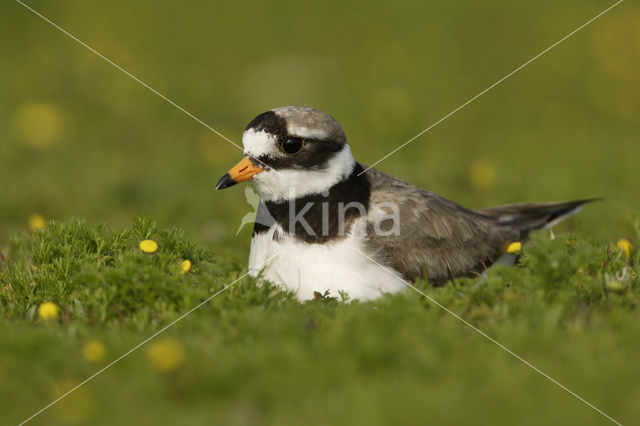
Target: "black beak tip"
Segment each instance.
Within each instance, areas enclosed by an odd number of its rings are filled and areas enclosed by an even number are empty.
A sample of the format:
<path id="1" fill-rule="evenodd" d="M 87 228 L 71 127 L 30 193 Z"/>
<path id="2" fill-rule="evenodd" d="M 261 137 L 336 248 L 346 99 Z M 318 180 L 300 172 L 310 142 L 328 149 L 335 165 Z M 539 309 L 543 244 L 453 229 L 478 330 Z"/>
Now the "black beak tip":
<path id="1" fill-rule="evenodd" d="M 217 190 L 219 190 L 227 188 L 235 185 L 237 182 L 231 178 L 231 177 L 227 172 L 218 182 L 215 188 Z"/>

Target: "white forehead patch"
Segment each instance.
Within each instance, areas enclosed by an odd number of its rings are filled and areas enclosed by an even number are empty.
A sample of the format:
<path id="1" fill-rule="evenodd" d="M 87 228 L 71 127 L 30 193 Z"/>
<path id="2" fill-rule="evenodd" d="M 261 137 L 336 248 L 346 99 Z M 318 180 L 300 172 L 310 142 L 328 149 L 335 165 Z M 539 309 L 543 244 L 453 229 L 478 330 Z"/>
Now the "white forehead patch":
<path id="1" fill-rule="evenodd" d="M 273 156 L 278 153 L 277 143 L 276 139 L 273 135 L 262 130 L 256 132 L 252 127 L 244 132 L 242 139 L 244 150 L 244 155 L 246 156 L 259 157 L 264 155 Z"/>
<path id="2" fill-rule="evenodd" d="M 303 138 L 311 139 L 324 140 L 328 139 L 328 134 L 324 129 L 311 128 L 303 126 L 298 126 L 294 124 L 287 124 L 287 130 L 289 134 L 297 136 Z"/>

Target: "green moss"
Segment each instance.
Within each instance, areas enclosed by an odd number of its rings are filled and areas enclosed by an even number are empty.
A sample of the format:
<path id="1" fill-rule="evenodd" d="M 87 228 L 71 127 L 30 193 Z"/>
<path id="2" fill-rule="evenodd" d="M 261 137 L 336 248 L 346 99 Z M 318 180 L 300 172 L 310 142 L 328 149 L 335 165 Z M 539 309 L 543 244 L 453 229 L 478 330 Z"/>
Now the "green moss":
<path id="1" fill-rule="evenodd" d="M 154 371 L 141 348 L 85 387 L 77 405 L 89 397 L 97 407 L 84 414 L 71 400 L 43 414 L 41 420 L 65 423 L 66 409 L 95 423 L 125 419 L 140 407 L 156 407 L 141 416 L 144 423 L 181 421 L 186 416 L 199 424 L 214 414 L 223 423 L 246 417 L 253 423 L 282 424 L 323 423 L 337 419 L 341 424 L 420 423 L 426 416 L 436 422 L 475 420 L 495 424 L 521 423 L 523 414 L 537 421 L 560 422 L 567 417 L 597 424 L 602 417 L 416 292 L 409 291 L 366 303 L 345 303 L 319 294 L 313 301 L 300 305 L 287 293 L 267 284 L 261 286 L 245 277 L 164 332 L 185 345 L 186 363 L 177 371 L 163 375 Z M 4 315 L 0 325 L 0 408 L 11 401 L 22 408 L 6 420 L 16 422 L 50 401 L 52 389 L 79 382 L 99 368 L 82 357 L 81 347 L 89 339 L 99 339 L 107 348 L 109 362 L 243 275 L 243 267 L 222 258 L 188 239 L 178 229 L 159 229 L 153 220 L 136 217 L 132 228 L 119 231 L 77 220 L 49 223 L 45 230 L 16 234 L 0 274 L 0 306 Z M 637 251 L 628 259 L 613 245 L 561 235 L 552 239 L 540 232 L 525 247 L 517 266 L 491 268 L 484 277 L 458 280 L 438 289 L 420 281 L 416 287 L 619 420 L 638 415 L 635 388 L 639 372 L 636 359 L 640 329 L 636 311 L 640 298 Z M 45 299 L 61 306 L 59 320 L 46 323 L 36 317 L 34 308 Z M 154 254 L 143 254 L 137 244 L 148 237 L 160 245 Z M 194 268 L 184 275 L 179 272 L 182 259 L 191 259 Z M 623 288 L 612 290 L 606 284 L 610 279 L 622 279 Z M 12 392 L 29 386 L 30 392 Z"/>
<path id="2" fill-rule="evenodd" d="M 60 322 L 80 321 L 92 324 L 114 323 L 133 324 L 140 329 L 150 324 L 156 325 L 185 311 L 220 287 L 221 281 L 229 278 L 225 266 L 217 267 L 212 251 L 198 246 L 184 237 L 183 232 L 177 229 L 158 229 L 155 221 L 139 216 L 131 228 L 116 232 L 103 224 L 91 225 L 78 219 L 67 222 L 50 222 L 47 227 L 32 234 L 21 232 L 12 237 L 7 267 L 0 271 L 0 300 L 5 318 L 37 320 L 35 313 L 38 305 L 46 301 L 54 302 L 61 310 Z M 150 255 L 141 251 L 138 245 L 143 239 L 152 239 L 158 243 L 159 249 Z M 186 259 L 192 262 L 192 269 L 186 274 L 180 274 L 180 263 Z"/>

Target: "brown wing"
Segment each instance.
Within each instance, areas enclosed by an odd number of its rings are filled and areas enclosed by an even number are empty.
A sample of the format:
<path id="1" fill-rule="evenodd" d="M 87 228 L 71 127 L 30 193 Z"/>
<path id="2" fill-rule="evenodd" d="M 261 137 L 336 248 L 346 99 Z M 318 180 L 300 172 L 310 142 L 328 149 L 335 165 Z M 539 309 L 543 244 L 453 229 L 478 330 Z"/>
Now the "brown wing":
<path id="1" fill-rule="evenodd" d="M 518 238 L 518 233 L 508 227 L 501 226 L 491 217 L 465 208 L 432 192 L 417 187 L 373 169 L 369 169 L 366 174 L 371 186 L 370 210 L 373 216 L 378 208 L 388 214 L 394 213 L 390 205 L 396 205 L 399 212 L 398 235 L 391 233 L 392 220 L 383 221 L 377 225 L 373 222 L 368 223 L 369 248 L 406 277 L 412 280 L 425 275 L 431 281 L 436 284 L 441 284 L 455 277 L 467 276 L 479 271 L 492 263 L 503 254 L 506 246 Z"/>

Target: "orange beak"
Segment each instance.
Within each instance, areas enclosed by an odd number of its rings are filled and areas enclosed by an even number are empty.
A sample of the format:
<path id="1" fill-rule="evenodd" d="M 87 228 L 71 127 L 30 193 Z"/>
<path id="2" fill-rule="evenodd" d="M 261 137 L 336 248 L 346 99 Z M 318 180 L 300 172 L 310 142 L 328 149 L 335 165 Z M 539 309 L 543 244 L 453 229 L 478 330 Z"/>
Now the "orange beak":
<path id="1" fill-rule="evenodd" d="M 263 168 L 256 166 L 245 156 L 242 160 L 229 170 L 219 181 L 216 186 L 216 190 L 224 189 L 234 185 L 251 179 L 256 174 L 263 171 Z"/>

